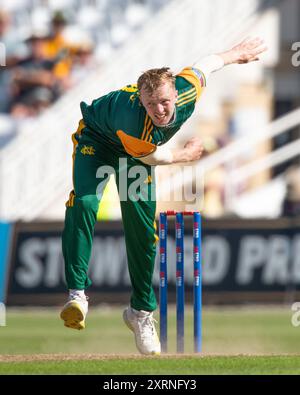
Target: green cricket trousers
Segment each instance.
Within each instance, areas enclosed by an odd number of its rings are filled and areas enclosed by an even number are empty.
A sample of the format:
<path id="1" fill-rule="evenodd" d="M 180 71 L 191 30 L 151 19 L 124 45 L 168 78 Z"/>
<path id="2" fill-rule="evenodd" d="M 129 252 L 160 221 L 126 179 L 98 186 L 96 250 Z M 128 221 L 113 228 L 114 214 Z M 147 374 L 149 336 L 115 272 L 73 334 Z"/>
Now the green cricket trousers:
<path id="1" fill-rule="evenodd" d="M 65 263 L 65 275 L 68 289 L 85 289 L 92 283 L 87 274 L 91 254 L 94 230 L 99 206 L 102 194 L 110 174 L 115 174 L 120 200 L 127 255 L 129 273 L 132 286 L 131 306 L 138 310 L 154 311 L 157 305 L 152 283 L 157 241 L 155 218 L 156 203 L 155 198 L 155 181 L 150 167 L 131 157 L 119 153 L 114 148 L 113 144 L 103 141 L 97 140 L 92 136 L 77 131 L 72 137 L 74 145 L 73 162 L 73 178 L 74 188 L 66 205 L 65 225 L 62 236 L 62 246 Z"/>

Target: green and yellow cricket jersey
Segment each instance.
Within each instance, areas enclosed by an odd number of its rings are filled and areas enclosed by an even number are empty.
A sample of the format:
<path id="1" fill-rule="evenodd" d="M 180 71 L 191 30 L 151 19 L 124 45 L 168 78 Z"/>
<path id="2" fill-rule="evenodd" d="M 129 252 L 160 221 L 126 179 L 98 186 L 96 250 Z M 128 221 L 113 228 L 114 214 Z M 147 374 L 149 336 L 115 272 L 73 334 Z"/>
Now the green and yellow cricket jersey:
<path id="1" fill-rule="evenodd" d="M 173 121 L 169 125 L 162 127 L 155 126 L 140 101 L 137 85 L 128 85 L 121 89 L 110 93 L 95 100 L 89 106 L 84 102 L 80 103 L 83 120 L 80 127 L 80 131 L 84 129 L 84 134 L 88 135 L 100 142 L 104 139 L 111 143 L 115 150 L 120 153 L 127 154 L 134 157 L 141 157 L 149 154 L 155 151 L 157 145 L 161 145 L 167 142 L 180 128 L 185 121 L 190 117 L 194 110 L 196 101 L 198 100 L 205 85 L 205 77 L 201 71 L 193 68 L 185 68 L 176 76 L 175 85 L 178 92 L 178 97 L 175 108 L 175 116 Z"/>

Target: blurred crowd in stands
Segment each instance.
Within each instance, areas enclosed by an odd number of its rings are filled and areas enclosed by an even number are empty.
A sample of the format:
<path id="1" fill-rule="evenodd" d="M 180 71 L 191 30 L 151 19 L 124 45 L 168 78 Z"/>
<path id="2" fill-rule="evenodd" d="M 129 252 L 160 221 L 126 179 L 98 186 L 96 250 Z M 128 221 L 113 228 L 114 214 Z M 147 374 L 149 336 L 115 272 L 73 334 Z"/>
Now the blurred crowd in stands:
<path id="1" fill-rule="evenodd" d="M 82 50 L 80 46 L 72 55 L 62 35 L 62 31 L 65 25 L 65 20 L 62 15 L 56 14 L 52 20 L 52 31 L 47 35 L 42 32 L 35 32 L 22 42 L 17 42 L 10 28 L 10 19 L 7 13 L 2 12 L 0 15 L 0 33 L 6 48 L 6 67 L 2 70 L 1 77 L 1 112 L 9 113 L 16 118 L 22 118 L 36 115 L 44 108 L 54 102 L 60 94 L 72 84 L 71 66 L 77 61 L 77 57 Z M 91 48 L 87 49 L 91 54 Z"/>
<path id="2" fill-rule="evenodd" d="M 0 37 L 1 49 L 5 48 L 5 65 L 0 68 L 0 147 L 4 145 L 14 136 L 20 123 L 37 116 L 46 108 L 53 104 L 62 94 L 73 87 L 94 69 L 101 69 L 101 65 L 114 49 L 118 48 L 125 43 L 133 32 L 140 28 L 150 14 L 155 12 L 169 0 L 25 0 L 0 1 Z"/>
<path id="3" fill-rule="evenodd" d="M 82 35 L 77 42 L 68 41 L 64 34 L 64 30 L 68 22 L 62 12 L 55 12 L 51 20 L 51 28 L 49 32 L 41 29 L 33 30 L 30 35 L 22 40 L 18 38 L 13 29 L 10 13 L 0 10 L 0 41 L 5 45 L 6 55 L 6 66 L 1 68 L 0 75 L 0 112 L 10 114 L 13 118 L 20 119 L 37 115 L 45 108 L 52 104 L 60 95 L 73 86 L 80 80 L 82 72 L 88 73 L 90 67 L 96 67 L 96 61 L 92 61 L 93 51 L 93 44 L 87 35 Z"/>

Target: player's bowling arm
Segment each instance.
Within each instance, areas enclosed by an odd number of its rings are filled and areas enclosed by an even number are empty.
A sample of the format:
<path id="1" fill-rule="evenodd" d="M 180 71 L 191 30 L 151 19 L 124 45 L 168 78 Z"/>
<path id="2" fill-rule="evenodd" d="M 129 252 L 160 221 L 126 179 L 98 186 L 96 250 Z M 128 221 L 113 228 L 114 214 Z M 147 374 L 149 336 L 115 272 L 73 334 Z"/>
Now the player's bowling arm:
<path id="1" fill-rule="evenodd" d="M 138 158 L 139 160 L 148 165 L 154 166 L 157 165 L 165 165 L 172 164 L 173 162 L 173 153 L 171 149 L 164 145 L 165 146 L 158 146 L 154 152 L 146 156 Z"/>
<path id="2" fill-rule="evenodd" d="M 201 139 L 197 137 L 193 137 L 189 140 L 188 140 L 182 149 L 177 149 L 173 150 L 173 163 L 186 162 L 190 162 L 195 161 L 200 159 L 204 150 Z"/>
<path id="3" fill-rule="evenodd" d="M 203 148 L 201 140 L 196 137 L 194 137 L 188 141 L 183 148 L 173 149 L 170 148 L 166 145 L 158 146 L 155 152 L 151 154 L 144 157 L 138 158 L 144 163 L 150 165 L 165 165 L 178 163 L 189 162 L 199 160 L 203 152 Z"/>

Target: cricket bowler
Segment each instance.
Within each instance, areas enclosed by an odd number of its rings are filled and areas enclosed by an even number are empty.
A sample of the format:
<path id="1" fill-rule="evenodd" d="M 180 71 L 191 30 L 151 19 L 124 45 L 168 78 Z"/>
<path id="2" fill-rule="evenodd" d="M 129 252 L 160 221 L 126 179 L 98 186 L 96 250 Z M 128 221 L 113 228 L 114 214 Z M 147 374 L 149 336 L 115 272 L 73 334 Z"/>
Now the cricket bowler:
<path id="1" fill-rule="evenodd" d="M 155 221 L 156 201 L 150 198 L 155 190 L 155 181 L 151 175 L 152 166 L 198 161 L 201 157 L 203 149 L 201 141 L 197 136 L 187 141 L 183 148 L 174 149 L 168 148 L 168 141 L 178 132 L 185 121 L 191 116 L 211 73 L 221 69 L 226 65 L 247 63 L 259 60 L 258 56 L 266 50 L 263 40 L 247 38 L 228 51 L 208 56 L 175 75 L 166 67 L 148 70 L 139 77 L 136 85 L 130 85 L 95 99 L 91 104 L 81 103 L 82 118 L 76 131 L 72 136 L 74 146 L 73 159 L 73 179 L 74 187 L 66 204 L 65 224 L 62 236 L 62 245 L 65 264 L 65 273 L 69 297 L 61 312 L 61 317 L 66 327 L 77 329 L 84 329 L 88 308 L 88 299 L 84 292 L 91 284 L 88 274 L 88 269 L 98 208 L 104 188 L 110 175 L 101 170 L 109 168 L 114 171 L 119 194 L 121 182 L 126 176 L 128 197 L 120 199 L 129 273 L 132 287 L 130 303 L 123 313 L 124 322 L 134 334 L 137 348 L 140 353 L 148 355 L 160 354 L 161 347 L 154 323 L 153 312 L 157 307 L 152 281 L 155 260 L 157 239 Z M 146 176 L 144 182 L 140 183 L 134 194 L 129 191 L 135 179 L 128 177 L 128 172 L 136 166 L 141 166 Z"/>

